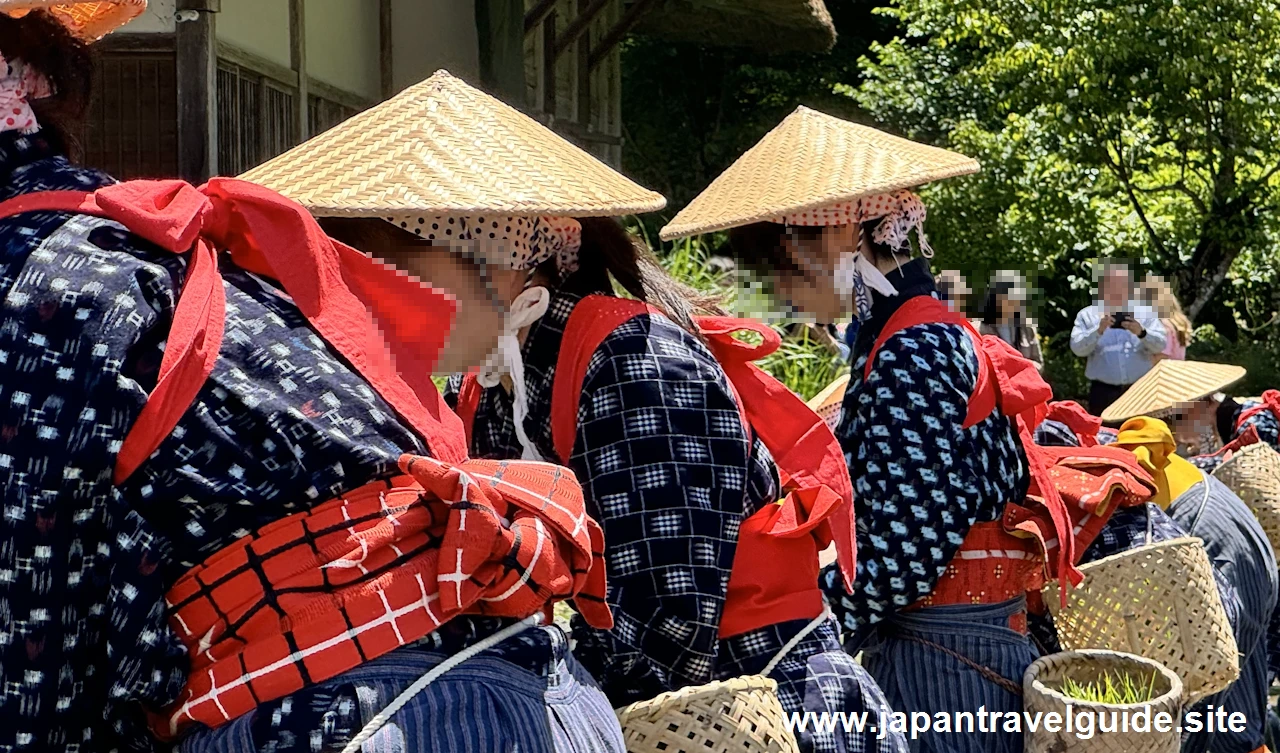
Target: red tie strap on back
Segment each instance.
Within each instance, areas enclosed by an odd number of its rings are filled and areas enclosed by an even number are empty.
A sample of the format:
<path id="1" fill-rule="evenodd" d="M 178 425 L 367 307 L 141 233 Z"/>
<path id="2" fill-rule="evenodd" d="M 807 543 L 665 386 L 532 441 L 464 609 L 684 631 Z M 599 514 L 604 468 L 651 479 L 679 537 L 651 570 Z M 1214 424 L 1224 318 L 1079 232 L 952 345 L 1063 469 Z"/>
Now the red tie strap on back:
<path id="1" fill-rule="evenodd" d="M 458 392 L 455 412 L 463 424 L 468 448 L 471 447 L 475 419 L 483 392 L 483 388 L 479 383 L 475 374 L 468 373 L 463 379 Z"/>
<path id="2" fill-rule="evenodd" d="M 997 337 L 980 335 L 963 315 L 948 309 L 944 303 L 930 296 L 917 296 L 903 303 L 891 317 L 877 338 L 865 364 L 864 379 L 870 376 L 880 349 L 890 337 L 910 327 L 933 323 L 953 324 L 962 327 L 973 340 L 978 361 L 978 373 L 974 392 L 970 397 L 962 428 L 970 428 L 983 420 L 997 409 L 1014 422 L 1028 462 L 1030 475 L 1044 501 L 1044 505 L 1052 521 L 1059 552 L 1056 575 L 1071 586 L 1078 585 L 1084 578 L 1074 562 L 1074 540 L 1069 514 L 1049 472 L 1050 464 L 1039 446 L 1034 443 L 1030 429 L 1043 419 L 1052 391 L 1031 362 Z M 1061 588 L 1061 596 L 1065 605 L 1068 588 Z"/>
<path id="3" fill-rule="evenodd" d="M 779 348 L 780 336 L 768 326 L 749 320 L 726 317 L 697 317 L 697 323 L 736 394 L 743 421 L 769 449 L 782 476 L 791 489 L 777 507 L 765 533 L 790 539 L 813 532 L 822 542 L 834 542 L 847 589 L 851 589 L 856 566 L 856 541 L 853 525 L 853 489 L 840 447 L 827 424 L 790 390 L 751 363 Z M 558 458 L 567 464 L 576 439 L 578 403 L 587 368 L 600 342 L 623 323 L 643 313 L 656 313 L 656 309 L 638 301 L 602 296 L 588 296 L 578 303 L 568 324 L 557 363 L 552 402 L 552 435 Z M 731 336 L 740 331 L 752 331 L 762 336 L 762 343 L 754 346 Z"/>
<path id="4" fill-rule="evenodd" d="M 1270 411 L 1280 421 L 1280 390 L 1270 389 L 1265 391 L 1261 397 L 1261 403 L 1250 408 L 1241 411 L 1234 428 L 1238 433 L 1246 420 L 1264 411 Z"/>
<path id="5" fill-rule="evenodd" d="M 1082 447 L 1098 447 L 1097 434 L 1102 427 L 1102 418 L 1088 414 L 1087 410 L 1074 401 L 1057 401 L 1049 404 L 1045 420 L 1051 420 L 1056 421 L 1068 427 L 1074 434 Z"/>
<path id="6" fill-rule="evenodd" d="M 192 253 L 192 261 L 176 308 L 156 387 L 122 445 L 114 475 L 117 485 L 127 479 L 172 431 L 211 373 L 220 348 L 225 318 L 225 293 L 217 265 L 217 249 L 226 248 L 240 267 L 276 278 L 317 332 L 424 438 L 436 458 L 455 463 L 467 458 L 461 421 L 447 408 L 428 376 L 453 316 L 455 302 L 450 296 L 407 279 L 397 271 L 328 238 L 305 209 L 274 192 L 244 181 L 218 178 L 199 190 L 182 181 L 135 181 L 108 186 L 91 193 L 62 191 L 27 194 L 0 204 L 0 219 L 31 211 L 65 211 L 103 217 L 123 224 L 129 231 L 172 253 Z M 396 368 L 412 367 L 417 373 L 402 378 Z"/>
<path id="7" fill-rule="evenodd" d="M 776 330 L 752 320 L 727 317 L 699 317 L 697 324 L 737 392 L 751 427 L 773 456 L 776 464 L 788 477 L 790 490 L 769 532 L 781 536 L 799 535 L 815 528 L 823 545 L 833 541 L 847 592 L 852 590 L 856 569 L 856 538 L 854 530 L 854 493 L 845 457 L 829 426 L 794 392 L 752 363 L 776 351 L 782 342 Z M 735 332 L 751 331 L 762 336 L 762 343 L 753 346 L 734 337 Z"/>
<path id="8" fill-rule="evenodd" d="M 591 358 L 599 344 L 613 331 L 629 320 L 644 313 L 656 313 L 655 309 L 640 301 L 603 296 L 587 296 L 575 306 L 574 315 L 581 309 L 590 313 L 588 318 L 579 317 L 575 325 L 572 338 L 566 336 L 562 341 L 553 382 L 551 427 L 553 443 L 558 459 L 567 464 L 575 444 L 577 423 L 577 408 L 582 387 Z"/>

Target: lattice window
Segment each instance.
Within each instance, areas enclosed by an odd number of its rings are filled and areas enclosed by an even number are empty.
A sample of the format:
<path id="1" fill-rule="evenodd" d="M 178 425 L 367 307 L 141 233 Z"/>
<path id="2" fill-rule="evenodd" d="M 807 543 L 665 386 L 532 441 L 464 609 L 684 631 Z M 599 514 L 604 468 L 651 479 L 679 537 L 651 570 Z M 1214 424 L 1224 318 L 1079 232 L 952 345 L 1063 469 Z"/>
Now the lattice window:
<path id="1" fill-rule="evenodd" d="M 294 110 L 295 92 L 272 79 L 249 69 L 222 61 L 217 74 L 218 154 L 219 172 L 224 175 L 238 175 L 295 145 L 297 130 Z"/>
<path id="2" fill-rule="evenodd" d="M 97 74 L 98 84 L 81 139 L 84 163 L 104 171 L 119 179 L 174 177 L 178 171 L 177 90 L 175 56 L 173 52 L 137 52 L 105 51 L 99 58 Z"/>

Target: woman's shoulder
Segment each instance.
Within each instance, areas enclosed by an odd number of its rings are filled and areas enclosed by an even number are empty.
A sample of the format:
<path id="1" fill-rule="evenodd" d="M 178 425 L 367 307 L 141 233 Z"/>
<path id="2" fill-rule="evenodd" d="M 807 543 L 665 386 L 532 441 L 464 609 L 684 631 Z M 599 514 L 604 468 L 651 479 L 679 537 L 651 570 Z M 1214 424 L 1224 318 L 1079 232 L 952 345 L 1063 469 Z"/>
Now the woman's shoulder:
<path id="1" fill-rule="evenodd" d="M 959 323 L 947 322 L 927 322 L 910 326 L 897 331 L 885 339 L 877 354 L 877 361 L 882 360 L 885 352 L 912 353 L 922 356 L 936 356 L 935 360 L 940 363 L 944 359 L 953 360 L 957 354 L 975 354 L 973 338 L 968 327 Z"/>
<path id="2" fill-rule="evenodd" d="M 90 240 L 97 261 L 108 256 L 113 262 L 128 264 L 131 258 L 143 263 L 176 258 L 126 230 L 118 223 L 104 218 L 85 214 L 49 211 L 24 213 L 0 221 L 0 235 L 10 253 L 9 258 L 22 258 L 24 250 L 58 251 L 69 245 L 74 246 Z M 76 165 L 61 155 L 37 160 L 17 167 L 0 188 L 0 201 L 48 191 L 69 191 L 90 192 L 118 183 L 115 179 L 101 171 Z"/>
<path id="3" fill-rule="evenodd" d="M 625 301 L 623 310 L 629 315 L 602 337 L 593 352 L 597 356 L 613 357 L 618 356 L 651 355 L 673 359 L 690 358 L 701 360 L 714 359 L 701 339 L 678 324 L 661 310 L 629 299 L 611 299 L 611 301 Z M 597 315 L 595 309 L 582 309 L 583 305 L 593 307 L 603 305 L 605 296 L 592 296 L 576 301 L 572 314 L 591 318 Z M 583 319 L 571 317 L 565 328 L 568 333 L 570 323 L 575 324 Z"/>
<path id="4" fill-rule="evenodd" d="M 0 294 L 8 304 L 4 315 L 22 317 L 24 311 L 41 310 L 44 326 L 53 326 L 63 312 L 68 318 L 66 326 L 86 333 L 96 329 L 115 332 L 113 339 L 125 340 L 124 330 L 145 329 L 173 307 L 185 268 L 184 259 L 164 252 L 111 221 L 89 215 L 48 211 L 25 213 L 0 221 L 0 243 L 6 251 L 0 258 Z M 0 199 L 53 190 L 91 191 L 114 182 L 103 173 L 74 166 L 59 156 L 23 165 L 4 186 Z"/>
<path id="5" fill-rule="evenodd" d="M 977 380 L 979 366 L 974 340 L 968 328 L 956 323 L 930 322 L 905 328 L 888 337 L 877 351 L 867 379 L 867 383 L 914 384 L 919 373 L 925 373 L 963 391 L 971 391 Z M 859 368 L 866 369 L 865 359 L 859 359 Z"/>

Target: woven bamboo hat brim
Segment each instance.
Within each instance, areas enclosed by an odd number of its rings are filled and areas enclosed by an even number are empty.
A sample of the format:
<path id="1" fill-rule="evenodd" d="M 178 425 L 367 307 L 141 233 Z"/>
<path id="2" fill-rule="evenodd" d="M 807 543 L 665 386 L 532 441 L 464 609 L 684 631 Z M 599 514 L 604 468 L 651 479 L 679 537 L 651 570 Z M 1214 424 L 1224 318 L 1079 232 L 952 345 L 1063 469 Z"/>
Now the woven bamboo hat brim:
<path id="1" fill-rule="evenodd" d="M 1138 416 L 1155 416 L 1180 404 L 1195 402 L 1219 391 L 1243 378 L 1247 372 L 1243 367 L 1233 365 L 1165 359 L 1161 361 L 1137 381 L 1111 405 L 1103 411 L 1101 418 L 1108 423 L 1121 421 Z"/>
<path id="2" fill-rule="evenodd" d="M 638 185 L 527 116 L 442 70 L 398 95 L 240 176 L 292 198 L 319 216 L 373 217 L 396 214 L 461 214 L 498 213 L 521 216 L 618 216 L 657 210 L 666 205 L 663 197 Z"/>
<path id="3" fill-rule="evenodd" d="M 659 236 L 665 240 L 732 228 L 866 196 L 919 186 L 936 180 L 976 173 L 981 167 L 975 159 L 898 137 L 873 128 L 853 123 L 801 106 L 741 157 L 662 229 Z"/>
<path id="4" fill-rule="evenodd" d="M 147 6 L 147 0 L 0 0 L 0 13 L 19 16 L 34 10 L 44 10 L 50 12 L 78 37 L 87 41 L 95 41 L 125 24 L 144 12 Z"/>

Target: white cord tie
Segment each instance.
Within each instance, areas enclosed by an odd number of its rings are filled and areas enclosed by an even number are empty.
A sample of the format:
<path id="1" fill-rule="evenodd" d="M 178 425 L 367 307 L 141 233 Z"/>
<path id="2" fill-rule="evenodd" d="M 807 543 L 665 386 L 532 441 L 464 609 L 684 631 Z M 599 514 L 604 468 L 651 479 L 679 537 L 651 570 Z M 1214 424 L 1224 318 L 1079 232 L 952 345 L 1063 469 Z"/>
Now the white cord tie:
<path id="1" fill-rule="evenodd" d="M 489 355 L 476 380 L 482 387 L 489 388 L 499 385 L 503 376 L 511 376 L 513 388 L 513 418 L 518 441 L 523 449 L 522 460 L 544 460 L 527 434 L 524 425 L 529 410 L 520 343 L 518 337 L 520 330 L 541 318 L 549 308 L 550 295 L 546 287 L 530 287 L 522 292 L 512 303 L 494 351 Z"/>
<path id="2" fill-rule="evenodd" d="M 468 659 L 540 623 L 542 614 L 535 614 L 496 633 L 462 650 L 438 664 L 416 681 L 380 712 L 343 748 L 342 753 L 360 753 L 362 745 L 391 720 L 398 711 L 438 678 Z"/>

